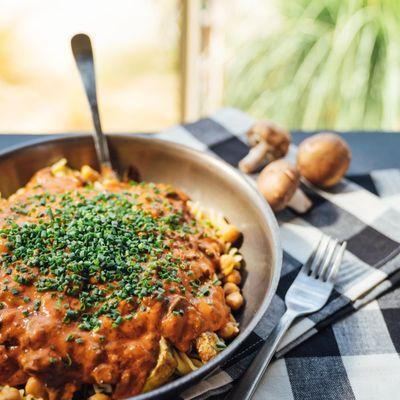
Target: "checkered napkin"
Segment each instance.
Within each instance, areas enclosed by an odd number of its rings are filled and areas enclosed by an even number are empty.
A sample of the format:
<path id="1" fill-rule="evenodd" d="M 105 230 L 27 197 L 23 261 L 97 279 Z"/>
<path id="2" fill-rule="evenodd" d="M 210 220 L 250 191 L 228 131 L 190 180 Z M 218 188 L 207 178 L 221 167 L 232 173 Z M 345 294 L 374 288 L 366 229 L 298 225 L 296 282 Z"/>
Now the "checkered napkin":
<path id="1" fill-rule="evenodd" d="M 336 286 L 326 306 L 319 312 L 298 320 L 289 331 L 279 349 L 277 355 L 278 360 L 272 364 L 255 398 L 284 399 L 373 399 L 376 392 L 381 399 L 400 397 L 400 296 L 377 302 L 373 300 L 400 282 L 400 172 L 396 170 L 375 172 L 365 178 L 344 181 L 330 191 L 326 191 L 304 186 L 303 189 L 314 204 L 312 210 L 301 216 L 288 209 L 277 214 L 284 252 L 282 273 L 278 289 L 270 307 L 258 325 L 236 354 L 220 369 L 194 387 L 181 394 L 182 399 L 204 399 L 213 396 L 221 397 L 243 373 L 266 338 L 284 312 L 284 297 L 287 290 L 316 245 L 322 232 L 340 240 L 347 240 L 348 244 Z M 210 152 L 236 167 L 239 160 L 249 152 L 244 133 L 254 121 L 247 115 L 235 109 L 224 109 L 213 116 L 194 123 L 173 127 L 159 134 L 161 138 L 181 143 L 200 150 Z M 287 157 L 292 160 L 297 149 L 293 145 Z M 343 316 L 361 308 L 362 309 L 343 320 Z M 305 344 L 298 345 L 311 337 Z M 370 189 L 365 190 L 360 183 Z"/>

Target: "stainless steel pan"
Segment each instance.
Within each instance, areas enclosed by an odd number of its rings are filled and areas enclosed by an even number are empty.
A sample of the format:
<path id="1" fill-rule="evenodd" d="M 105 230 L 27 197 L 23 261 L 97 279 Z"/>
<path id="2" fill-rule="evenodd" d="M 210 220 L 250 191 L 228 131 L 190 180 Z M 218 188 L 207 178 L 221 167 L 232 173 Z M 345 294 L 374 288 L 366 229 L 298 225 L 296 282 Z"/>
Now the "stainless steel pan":
<path id="1" fill-rule="evenodd" d="M 171 382 L 151 392 L 136 396 L 135 400 L 161 399 L 168 398 L 194 384 L 217 367 L 224 364 L 251 332 L 269 305 L 277 287 L 281 266 L 281 249 L 277 224 L 274 216 L 267 204 L 250 184 L 233 168 L 211 156 L 176 144 L 151 138 L 115 135 L 109 137 L 113 165 L 121 171 L 132 165 L 140 172 L 141 180 L 170 183 L 181 188 L 194 199 L 206 207 L 221 211 L 228 219 L 239 227 L 244 238 L 241 250 L 245 261 L 243 294 L 245 299 L 245 306 L 239 317 L 241 333 L 229 346 L 214 359 L 195 372 Z M 46 139 L 0 152 L 0 190 L 3 196 L 8 196 L 25 184 L 35 171 L 52 163 L 63 157 L 67 158 L 70 166 L 78 168 L 85 163 L 96 167 L 96 158 L 92 138 L 88 136 L 69 135 L 55 139 Z"/>

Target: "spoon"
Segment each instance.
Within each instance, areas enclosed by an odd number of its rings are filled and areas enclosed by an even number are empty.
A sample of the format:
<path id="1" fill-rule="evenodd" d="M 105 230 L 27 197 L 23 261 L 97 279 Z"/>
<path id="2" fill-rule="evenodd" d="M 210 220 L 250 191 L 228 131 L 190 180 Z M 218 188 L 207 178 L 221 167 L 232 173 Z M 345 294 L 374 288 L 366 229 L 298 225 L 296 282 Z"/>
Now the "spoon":
<path id="1" fill-rule="evenodd" d="M 91 43 L 89 36 L 81 33 L 72 37 L 71 42 L 71 46 L 74 57 L 85 91 L 90 108 L 94 127 L 93 137 L 97 156 L 100 165 L 101 171 L 110 174 L 116 175 L 112 167 L 108 145 L 106 137 L 102 131 L 97 100 L 95 74 L 93 53 Z"/>

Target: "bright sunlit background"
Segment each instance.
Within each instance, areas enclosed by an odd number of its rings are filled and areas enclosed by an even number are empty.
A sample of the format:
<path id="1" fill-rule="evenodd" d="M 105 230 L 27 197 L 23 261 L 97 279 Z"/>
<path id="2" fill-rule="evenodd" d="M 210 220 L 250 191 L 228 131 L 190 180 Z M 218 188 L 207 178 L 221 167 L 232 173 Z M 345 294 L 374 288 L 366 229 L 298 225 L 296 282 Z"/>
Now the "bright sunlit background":
<path id="1" fill-rule="evenodd" d="M 305 129 L 331 128 L 342 129 L 375 129 L 398 130 L 400 125 L 400 3 L 396 0 L 299 0 L 295 1 L 275 0 L 74 0 L 0 0 L 0 133 L 42 133 L 91 130 L 91 124 L 87 105 L 70 50 L 70 37 L 82 31 L 91 36 L 95 52 L 100 109 L 104 130 L 110 132 L 159 130 L 172 124 L 206 115 L 225 105 L 238 107 L 258 117 L 270 118 L 290 128 Z"/>
<path id="2" fill-rule="evenodd" d="M 179 27 L 177 2 L 169 0 L 165 1 L 121 0 L 116 1 L 24 0 L 0 0 L 0 131 L 9 132 L 19 131 L 34 132 L 87 130 L 91 129 L 91 122 L 81 83 L 70 49 L 70 39 L 75 33 L 84 32 L 91 36 L 95 54 L 100 108 L 105 131 L 152 130 L 167 126 L 178 120 L 178 77 L 177 61 Z"/>

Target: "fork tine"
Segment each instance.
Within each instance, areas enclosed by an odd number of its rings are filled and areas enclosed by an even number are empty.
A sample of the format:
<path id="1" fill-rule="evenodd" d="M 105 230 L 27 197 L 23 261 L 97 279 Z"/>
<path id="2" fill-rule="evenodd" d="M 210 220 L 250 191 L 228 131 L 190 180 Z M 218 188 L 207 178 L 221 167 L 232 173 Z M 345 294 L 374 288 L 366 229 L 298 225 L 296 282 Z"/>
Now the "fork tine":
<path id="1" fill-rule="evenodd" d="M 322 233 L 321 235 L 317 245 L 313 250 L 311 254 L 308 258 L 302 269 L 308 274 L 310 271 L 312 263 L 315 259 L 316 255 L 320 248 L 325 237 Z"/>
<path id="2" fill-rule="evenodd" d="M 316 277 L 318 271 L 320 266 L 324 259 L 329 246 L 331 240 L 329 236 L 323 234 L 323 238 L 321 240 L 320 244 L 317 249 L 316 255 L 313 260 L 310 260 L 310 272 L 311 276 Z"/>
<path id="3" fill-rule="evenodd" d="M 334 260 L 334 256 L 336 251 L 338 247 L 338 240 L 334 239 L 336 240 L 331 239 L 325 255 L 324 261 L 321 264 L 321 266 L 316 274 L 317 278 L 322 280 L 326 280 L 325 279 L 326 272 L 332 263 L 332 260 Z"/>
<path id="4" fill-rule="evenodd" d="M 331 266 L 327 272 L 327 276 L 326 280 L 331 282 L 334 283 L 335 281 L 340 268 L 345 250 L 347 245 L 347 241 L 344 241 L 341 245 Z"/>

